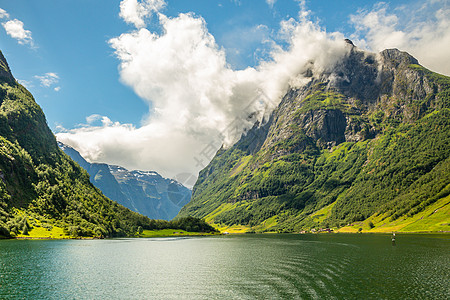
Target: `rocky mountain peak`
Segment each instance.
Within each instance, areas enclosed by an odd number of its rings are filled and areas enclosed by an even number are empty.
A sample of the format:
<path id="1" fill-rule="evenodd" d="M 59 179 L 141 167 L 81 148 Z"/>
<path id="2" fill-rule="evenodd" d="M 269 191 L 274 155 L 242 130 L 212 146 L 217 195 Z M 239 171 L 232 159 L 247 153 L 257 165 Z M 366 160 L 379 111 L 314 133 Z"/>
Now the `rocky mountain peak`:
<path id="1" fill-rule="evenodd" d="M 348 44 L 352 46 L 354 46 L 353 42 L 349 39 L 346 38 L 344 41 Z"/>
<path id="2" fill-rule="evenodd" d="M 319 74 L 313 77 L 309 85 L 305 86 L 306 91 L 318 83 L 327 83 L 327 89 L 334 89 L 348 97 L 362 100 L 367 104 L 373 103 L 379 100 L 384 95 L 391 95 L 398 92 L 394 84 L 401 77 L 409 77 L 401 81 L 405 83 L 412 81 L 417 84 L 413 79 L 415 71 L 408 67 L 412 65 L 419 65 L 419 61 L 406 52 L 400 51 L 397 49 L 389 49 L 376 53 L 360 50 L 350 40 L 346 39 L 345 42 L 352 46 L 347 55 L 339 62 L 330 71 Z M 427 87 L 419 84 L 420 98 L 427 94 Z M 410 90 L 416 90 L 415 87 Z"/>
<path id="3" fill-rule="evenodd" d="M 419 64 L 418 60 L 406 52 L 404 52 L 394 48 L 395 49 L 387 49 L 380 52 L 379 55 L 382 59 L 383 65 L 388 66 L 395 68 L 402 67 L 406 67 L 412 64 Z"/>
<path id="4" fill-rule="evenodd" d="M 449 153 L 448 142 L 449 138 L 450 78 L 432 72 L 421 66 L 413 56 L 394 48 L 375 53 L 359 50 L 350 40 L 346 40 L 346 55 L 338 62 L 321 72 L 311 61 L 311 68 L 300 75 L 309 80 L 306 84 L 289 89 L 266 123 L 257 124 L 232 147 L 220 150 L 208 166 L 201 172 L 193 191 L 192 200 L 180 212 L 179 216 L 191 215 L 208 219 L 222 226 L 245 226 L 253 231 L 297 231 L 318 226 L 333 226 L 340 227 L 367 219 L 366 228 L 383 227 L 390 222 L 397 228 L 397 220 L 404 220 L 420 213 L 430 204 L 449 194 L 444 188 L 449 184 Z M 370 216 L 383 216 L 378 224 Z"/>
<path id="5" fill-rule="evenodd" d="M 288 140 L 293 140 L 299 138 L 298 127 L 306 135 L 288 149 L 280 149 L 265 158 L 269 160 L 314 146 L 330 149 L 343 142 L 355 142 L 375 137 L 379 131 L 377 125 L 367 120 L 367 115 L 381 110 L 384 116 L 400 120 L 414 120 L 425 112 L 433 103 L 425 103 L 423 107 L 418 109 L 410 103 L 426 98 L 433 93 L 434 88 L 427 78 L 421 73 L 417 59 L 408 54 L 397 49 L 390 49 L 377 53 L 360 50 L 349 40 L 345 40 L 351 48 L 346 56 L 331 69 L 325 72 L 311 76 L 310 82 L 302 87 L 289 90 L 265 126 L 256 126 L 235 145 L 248 153 L 271 148 L 276 144 Z M 397 99 L 402 99 L 402 103 L 398 103 Z"/>

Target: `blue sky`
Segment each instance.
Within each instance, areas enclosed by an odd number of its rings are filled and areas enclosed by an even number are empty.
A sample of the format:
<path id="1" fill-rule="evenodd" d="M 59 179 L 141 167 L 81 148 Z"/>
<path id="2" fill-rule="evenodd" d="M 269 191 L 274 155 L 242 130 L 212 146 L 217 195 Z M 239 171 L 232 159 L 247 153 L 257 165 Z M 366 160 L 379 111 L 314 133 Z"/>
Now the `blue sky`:
<path id="1" fill-rule="evenodd" d="M 22 45 L 7 35 L 4 29 L 0 33 L 0 47 L 7 59 L 16 78 L 28 82 L 27 86 L 46 113 L 49 126 L 54 130 L 58 124 L 71 128 L 80 123 L 84 123 L 87 116 L 96 113 L 110 115 L 112 119 L 124 122 L 139 123 L 142 112 L 148 110 L 144 102 L 129 88 L 120 83 L 117 68 L 118 64 L 108 43 L 109 39 L 130 29 L 118 16 L 119 6 L 116 1 L 0 1 L 0 7 L 7 11 L 12 19 L 16 18 L 22 21 L 25 29 L 32 31 L 33 45 Z M 47 73 L 56 73 L 59 78 L 58 83 L 49 87 L 42 87 L 36 76 L 42 76 Z M 57 92 L 53 90 L 57 86 L 62 88 Z"/>
<path id="2" fill-rule="evenodd" d="M 235 118 L 233 107 L 224 112 L 218 111 L 218 106 L 232 106 L 234 102 L 219 103 L 210 96 L 211 91 L 204 87 L 206 78 L 213 78 L 218 71 L 221 75 L 211 85 L 221 85 L 221 80 L 228 76 L 241 83 L 242 78 L 257 77 L 274 57 L 277 47 L 287 52 L 297 43 L 292 37 L 299 30 L 315 31 L 315 36 L 322 34 L 331 40 L 349 37 L 361 48 L 377 51 L 387 47 L 395 47 L 411 52 L 426 66 L 441 73 L 450 74 L 450 65 L 448 57 L 449 13 L 448 1 L 348 1 L 326 0 L 305 2 L 290 0 L 267 1 L 245 0 L 192 0 L 188 1 L 138 0 L 115 1 L 69 0 L 65 1 L 49 0 L 0 0 L 0 23 L 0 48 L 7 59 L 15 77 L 29 89 L 45 112 L 50 128 L 55 132 L 67 133 L 58 137 L 71 144 L 90 160 L 121 164 L 131 169 L 154 169 L 168 176 L 173 176 L 181 172 L 196 173 L 202 166 L 194 167 L 195 157 L 212 139 L 204 138 L 218 133 L 213 130 Z M 203 82 L 194 81 L 182 72 L 195 72 L 181 55 L 165 56 L 170 51 L 182 51 L 182 45 L 178 49 L 176 40 L 182 40 L 186 30 L 203 45 L 206 57 L 211 58 L 211 64 L 205 65 L 209 75 L 202 78 Z M 169 68 L 172 72 L 164 72 L 165 65 L 157 63 L 164 59 L 180 59 L 180 63 Z M 154 149 L 168 154 L 168 162 L 155 154 L 144 155 Z M 135 23 L 129 19 L 138 15 L 136 8 L 140 3 L 145 11 Z M 119 139 L 114 142 L 99 141 L 109 134 Z M 165 140 L 154 138 L 158 134 L 171 136 Z M 178 124 L 178 112 L 186 124 Z M 151 130 L 144 132 L 144 126 L 153 126 Z M 202 64 L 201 57 L 199 62 L 193 59 L 191 63 Z M 196 142 L 180 142 L 185 138 Z M 314 25 L 301 27 L 307 22 Z M 187 154 L 179 153 L 188 148 Z M 179 88 L 179 94 L 171 93 Z M 185 40 L 188 47 L 191 40 Z M 205 101 L 212 104 L 205 107 Z M 281 97 L 275 92 L 273 97 Z M 193 99 L 198 96 L 204 100 Z"/>

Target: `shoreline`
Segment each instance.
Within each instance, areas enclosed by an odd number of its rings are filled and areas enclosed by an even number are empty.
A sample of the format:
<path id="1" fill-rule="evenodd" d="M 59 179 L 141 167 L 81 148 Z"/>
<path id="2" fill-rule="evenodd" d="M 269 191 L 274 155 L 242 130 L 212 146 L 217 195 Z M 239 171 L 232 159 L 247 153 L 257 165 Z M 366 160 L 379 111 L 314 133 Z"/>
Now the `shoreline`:
<path id="1" fill-rule="evenodd" d="M 312 235 L 335 234 L 340 234 L 357 235 L 361 234 L 384 235 L 389 235 L 393 232 L 319 232 L 313 233 L 309 232 L 305 233 L 297 232 L 286 233 L 270 232 L 261 232 L 259 233 L 253 232 L 251 233 L 217 233 L 213 234 L 209 233 L 189 234 L 174 234 L 147 236 L 136 236 L 114 237 L 105 238 L 91 237 L 67 237 L 63 238 L 47 237 L 10 237 L 12 238 L 1 237 L 0 240 L 84 240 L 123 239 L 123 238 L 130 239 L 155 238 L 187 237 L 206 237 L 210 236 L 245 235 L 268 235 L 266 234 L 275 235 L 284 235 L 288 234 L 295 235 Z M 450 235 L 450 231 L 423 231 L 419 232 L 394 232 L 397 234 L 404 235 L 402 234 L 409 235 L 413 234 L 418 235 Z"/>
<path id="2" fill-rule="evenodd" d="M 154 238 L 177 237 L 188 237 L 211 236 L 216 236 L 223 235 L 220 233 L 199 233 L 197 234 L 168 234 L 148 236 L 134 236 L 112 237 L 99 238 L 97 237 L 41 237 L 26 237 L 22 236 L 18 237 L 0 237 L 0 240 L 100 240 L 109 239 L 107 240 L 116 239 L 131 239 Z"/>

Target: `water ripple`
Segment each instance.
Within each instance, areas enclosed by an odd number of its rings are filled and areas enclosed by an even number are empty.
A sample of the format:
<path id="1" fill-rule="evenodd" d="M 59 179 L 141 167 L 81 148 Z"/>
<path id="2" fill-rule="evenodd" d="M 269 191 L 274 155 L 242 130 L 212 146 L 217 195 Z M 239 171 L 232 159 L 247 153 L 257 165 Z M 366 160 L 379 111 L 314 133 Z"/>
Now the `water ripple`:
<path id="1" fill-rule="evenodd" d="M 449 239 L 431 238 L 427 236 L 399 236 L 397 246 L 392 248 L 389 236 L 375 235 L 323 235 L 305 236 L 283 235 L 256 235 L 201 238 L 163 239 L 140 240 L 132 239 L 93 241 L 0 241 L 0 299 L 209 299 L 447 299 L 449 294 L 450 254 Z"/>

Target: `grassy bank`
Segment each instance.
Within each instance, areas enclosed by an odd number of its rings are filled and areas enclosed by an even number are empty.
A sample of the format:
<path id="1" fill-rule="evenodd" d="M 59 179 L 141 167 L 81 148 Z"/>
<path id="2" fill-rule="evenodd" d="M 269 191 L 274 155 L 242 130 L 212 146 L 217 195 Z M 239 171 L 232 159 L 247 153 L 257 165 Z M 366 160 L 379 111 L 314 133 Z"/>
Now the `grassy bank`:
<path id="1" fill-rule="evenodd" d="M 13 238 L 20 239 L 76 239 L 80 238 L 87 239 L 93 239 L 95 238 L 83 237 L 75 237 L 65 234 L 63 228 L 54 227 L 50 230 L 43 228 L 39 227 L 35 227 L 29 231 L 27 235 L 19 234 Z M 179 229 L 164 229 L 162 230 L 144 230 L 142 234 L 137 234 L 133 237 L 140 238 L 167 237 L 193 236 L 206 236 L 219 235 L 222 233 L 214 233 L 192 232 L 186 231 Z"/>
<path id="2" fill-rule="evenodd" d="M 170 237 L 189 236 L 206 236 L 217 235 L 221 233 L 212 233 L 192 232 L 186 231 L 179 229 L 164 229 L 162 230 L 144 230 L 142 234 L 138 235 L 139 238 L 163 237 Z"/>
<path id="3" fill-rule="evenodd" d="M 428 207 L 423 211 L 411 217 L 405 217 L 392 221 L 383 215 L 373 216 L 364 221 L 351 224 L 351 226 L 346 226 L 336 230 L 339 232 L 358 232 L 360 227 L 363 232 L 379 233 L 400 232 L 410 233 L 433 232 L 450 232 L 450 195 L 443 198 Z"/>
<path id="4" fill-rule="evenodd" d="M 374 215 L 364 221 L 352 223 L 340 228 L 332 228 L 334 232 L 349 233 L 356 233 L 360 232 L 367 233 L 389 233 L 393 232 L 414 233 L 450 233 L 450 195 L 439 200 L 421 212 L 410 217 L 402 217 L 392 221 L 389 216 L 383 215 Z M 223 224 L 216 224 L 211 222 L 211 225 L 222 232 L 226 232 L 232 234 L 236 234 L 252 232 L 271 232 L 273 227 L 277 224 L 277 220 L 280 216 L 277 215 L 268 219 L 259 225 L 253 227 L 245 225 L 239 225 L 227 226 Z M 311 228 L 319 229 L 321 222 L 331 214 L 331 210 L 335 203 L 333 203 L 313 213 L 309 217 L 313 227 L 304 229 L 309 232 Z"/>

